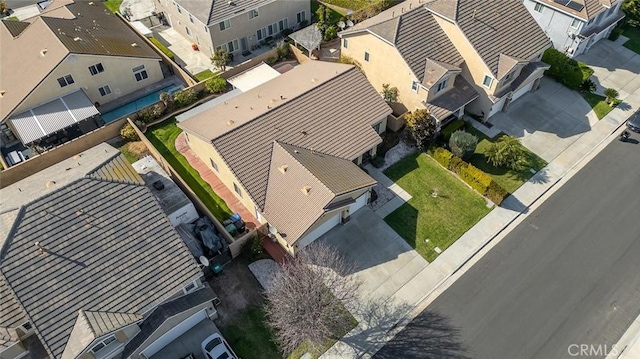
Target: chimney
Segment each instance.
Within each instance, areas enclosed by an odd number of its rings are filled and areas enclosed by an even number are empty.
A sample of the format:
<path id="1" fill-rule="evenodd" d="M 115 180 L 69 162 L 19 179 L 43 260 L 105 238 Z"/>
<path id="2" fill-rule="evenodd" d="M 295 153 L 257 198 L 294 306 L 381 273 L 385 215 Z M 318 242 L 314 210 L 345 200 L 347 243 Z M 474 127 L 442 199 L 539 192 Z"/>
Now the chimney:
<path id="1" fill-rule="evenodd" d="M 284 164 L 280 166 L 279 165 L 278 169 L 281 173 L 285 174 L 288 169 L 288 165 Z"/>
<path id="2" fill-rule="evenodd" d="M 303 187 L 302 186 L 301 190 L 304 195 L 309 195 L 310 189 L 311 191 L 311 186 L 307 185 Z"/>

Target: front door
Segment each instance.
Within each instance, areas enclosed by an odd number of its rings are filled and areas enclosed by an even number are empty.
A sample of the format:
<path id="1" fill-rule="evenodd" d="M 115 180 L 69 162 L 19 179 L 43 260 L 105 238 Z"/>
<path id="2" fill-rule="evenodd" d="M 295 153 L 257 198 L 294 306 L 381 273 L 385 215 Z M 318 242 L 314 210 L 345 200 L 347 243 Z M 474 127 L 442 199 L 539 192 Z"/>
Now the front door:
<path id="1" fill-rule="evenodd" d="M 245 37 L 241 38 L 241 49 L 243 52 L 248 50 L 248 44 L 247 39 L 248 38 Z"/>

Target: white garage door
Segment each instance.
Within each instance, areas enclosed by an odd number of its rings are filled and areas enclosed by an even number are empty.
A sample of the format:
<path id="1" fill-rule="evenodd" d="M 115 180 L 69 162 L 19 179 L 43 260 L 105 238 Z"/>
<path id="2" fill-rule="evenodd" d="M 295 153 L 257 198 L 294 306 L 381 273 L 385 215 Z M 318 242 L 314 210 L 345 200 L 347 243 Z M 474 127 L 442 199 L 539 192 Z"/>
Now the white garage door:
<path id="1" fill-rule="evenodd" d="M 505 100 L 506 98 L 506 96 L 504 96 L 499 102 L 493 105 L 491 110 L 489 116 L 490 117 L 497 113 L 501 111 Z"/>
<path id="2" fill-rule="evenodd" d="M 181 335 L 193 327 L 201 321 L 206 318 L 206 314 L 204 309 L 186 319 L 174 327 L 155 341 L 144 350 L 141 352 L 148 358 L 152 356 Z"/>
<path id="3" fill-rule="evenodd" d="M 340 223 L 341 213 L 339 210 L 334 216 L 330 218 L 324 223 L 312 231 L 299 241 L 298 248 L 302 248 L 315 240 Z"/>
<path id="4" fill-rule="evenodd" d="M 534 82 L 536 81 L 531 81 L 530 83 L 513 93 L 512 100 L 513 101 L 520 97 L 531 90 Z"/>
<path id="5" fill-rule="evenodd" d="M 349 206 L 349 210 L 351 216 L 352 215 L 359 209 L 366 205 L 366 204 L 368 197 L 368 192 L 367 192 L 362 195 L 356 199 L 356 203 L 353 204 Z"/>

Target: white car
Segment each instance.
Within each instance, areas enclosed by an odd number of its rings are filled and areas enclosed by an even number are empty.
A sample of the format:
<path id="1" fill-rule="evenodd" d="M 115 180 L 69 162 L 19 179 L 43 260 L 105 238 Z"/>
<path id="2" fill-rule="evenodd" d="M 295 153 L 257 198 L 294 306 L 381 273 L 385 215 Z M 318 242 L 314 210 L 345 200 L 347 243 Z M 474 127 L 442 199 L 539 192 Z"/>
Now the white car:
<path id="1" fill-rule="evenodd" d="M 203 353 L 206 359 L 211 359 L 239 359 L 238 358 L 224 338 L 218 334 L 213 334 L 202 342 L 201 347 Z"/>

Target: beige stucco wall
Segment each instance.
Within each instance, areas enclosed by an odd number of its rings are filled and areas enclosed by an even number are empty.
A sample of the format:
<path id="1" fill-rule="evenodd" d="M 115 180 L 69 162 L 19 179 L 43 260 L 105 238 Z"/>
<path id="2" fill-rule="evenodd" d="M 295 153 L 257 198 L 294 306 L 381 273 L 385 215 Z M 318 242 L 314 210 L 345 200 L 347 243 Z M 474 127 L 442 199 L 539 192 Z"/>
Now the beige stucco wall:
<path id="1" fill-rule="evenodd" d="M 145 87 L 163 79 L 159 59 L 128 58 L 124 57 L 70 54 L 46 77 L 13 113 L 17 113 L 82 88 L 92 102 L 106 103 L 127 94 Z M 140 65 L 144 65 L 148 75 L 147 79 L 137 82 L 132 69 Z M 69 74 L 73 76 L 74 83 L 61 88 L 57 79 Z M 92 76 L 88 67 L 102 62 L 104 72 Z M 112 93 L 102 97 L 97 89 L 108 84 Z"/>
<path id="2" fill-rule="evenodd" d="M 212 45 L 208 27 L 203 23 L 197 19 L 197 17 L 192 15 L 190 20 L 188 11 L 181 7 L 181 13 L 178 12 L 173 0 L 160 0 L 155 2 L 157 12 L 164 12 L 167 17 L 169 22 L 174 29 L 190 42 L 198 44 L 199 50 L 208 56 L 212 56 Z M 186 29 L 189 27 L 190 35 L 187 34 Z"/>
<path id="3" fill-rule="evenodd" d="M 432 101 L 436 99 L 448 91 L 453 88 L 456 77 L 459 75 L 455 73 L 451 73 L 442 77 L 439 81 L 434 84 L 428 92 L 427 101 L 428 102 Z M 437 85 L 442 82 L 445 77 L 447 78 L 447 83 L 445 88 L 437 92 Z"/>
<path id="4" fill-rule="evenodd" d="M 398 102 L 403 103 L 411 112 L 417 108 L 424 108 L 422 103 L 427 97 L 427 91 L 420 87 L 416 93 L 411 90 L 413 81 L 419 81 L 404 61 L 395 47 L 375 36 L 367 32 L 361 32 L 356 34 L 350 34 L 342 37 L 341 48 L 341 55 L 350 57 L 358 62 L 361 66 L 367 78 L 377 91 L 381 92 L 383 83 L 389 83 L 393 87 L 398 87 Z M 370 54 L 370 61 L 365 61 L 364 58 L 365 51 Z M 348 42 L 348 47 L 344 48 L 344 42 L 345 38 Z"/>
<path id="5" fill-rule="evenodd" d="M 193 134 L 186 131 L 185 132 L 189 146 L 194 152 L 213 172 L 240 201 L 248 210 L 251 213 L 255 215 L 256 211 L 256 206 L 251 199 L 247 191 L 231 171 L 211 143 L 205 141 Z M 238 196 L 234 189 L 233 184 L 236 183 L 242 192 L 242 196 Z M 211 165 L 210 159 L 216 163 L 218 170 L 215 170 Z"/>

